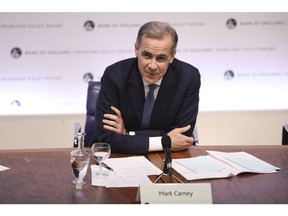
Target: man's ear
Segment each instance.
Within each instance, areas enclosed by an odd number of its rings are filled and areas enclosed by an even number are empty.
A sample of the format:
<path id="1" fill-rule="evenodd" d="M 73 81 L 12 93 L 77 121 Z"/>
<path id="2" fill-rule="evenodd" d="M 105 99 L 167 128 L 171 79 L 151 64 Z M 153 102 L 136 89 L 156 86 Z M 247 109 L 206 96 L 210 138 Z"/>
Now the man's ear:
<path id="1" fill-rule="evenodd" d="M 138 50 L 139 52 L 137 44 L 135 43 L 134 47 L 135 51 L 134 49 L 135 53 L 136 58 L 138 55 Z"/>
<path id="2" fill-rule="evenodd" d="M 175 55 L 173 55 L 170 61 L 170 65 L 172 63 L 175 57 Z"/>

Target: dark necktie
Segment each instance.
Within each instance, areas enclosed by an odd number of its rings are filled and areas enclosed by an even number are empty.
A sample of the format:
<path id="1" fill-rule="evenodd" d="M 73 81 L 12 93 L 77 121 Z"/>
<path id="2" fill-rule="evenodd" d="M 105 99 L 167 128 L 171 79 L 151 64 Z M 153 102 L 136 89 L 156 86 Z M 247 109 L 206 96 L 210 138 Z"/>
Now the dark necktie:
<path id="1" fill-rule="evenodd" d="M 151 114 L 153 109 L 155 99 L 154 96 L 154 90 L 156 89 L 157 85 L 158 84 L 150 84 L 149 87 L 149 91 L 146 97 L 144 106 L 142 119 L 141 124 L 141 129 L 143 129 L 148 128 L 150 121 Z"/>

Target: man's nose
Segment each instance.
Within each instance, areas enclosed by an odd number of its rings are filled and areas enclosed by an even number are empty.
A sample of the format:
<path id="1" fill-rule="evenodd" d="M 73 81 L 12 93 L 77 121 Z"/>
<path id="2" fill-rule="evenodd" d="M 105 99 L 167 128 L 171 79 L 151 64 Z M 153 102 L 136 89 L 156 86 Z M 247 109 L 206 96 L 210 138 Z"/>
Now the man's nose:
<path id="1" fill-rule="evenodd" d="M 157 61 L 155 59 L 151 59 L 151 61 L 149 65 L 149 67 L 152 71 L 153 70 L 157 69 Z"/>

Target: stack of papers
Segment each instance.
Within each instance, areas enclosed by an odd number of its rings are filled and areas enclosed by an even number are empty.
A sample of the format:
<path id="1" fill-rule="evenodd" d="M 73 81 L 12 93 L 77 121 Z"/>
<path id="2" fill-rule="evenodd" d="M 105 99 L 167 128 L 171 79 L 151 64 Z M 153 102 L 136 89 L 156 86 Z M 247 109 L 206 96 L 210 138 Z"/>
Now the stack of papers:
<path id="1" fill-rule="evenodd" d="M 93 175 L 99 168 L 97 165 L 91 165 L 92 179 L 92 185 L 96 186 L 115 187 L 139 187 L 140 184 L 153 184 L 148 177 L 150 175 L 159 175 L 162 171 L 148 160 L 148 159 L 143 156 L 132 156 L 134 157 L 116 158 L 109 158 L 104 163 L 113 168 L 114 171 L 109 171 L 110 175 L 106 178 L 98 178 Z"/>
<path id="2" fill-rule="evenodd" d="M 172 161 L 172 165 L 175 170 L 188 180 L 206 179 L 217 178 L 225 178 L 237 175 L 241 173 L 271 173 L 276 172 L 281 169 L 274 166 L 264 161 L 259 159 L 248 153 L 244 152 L 227 152 L 211 151 L 207 151 L 208 155 L 204 156 L 200 156 L 191 158 L 176 159 Z"/>
<path id="3" fill-rule="evenodd" d="M 8 169 L 10 168 L 0 165 L 0 171 L 3 171 Z"/>

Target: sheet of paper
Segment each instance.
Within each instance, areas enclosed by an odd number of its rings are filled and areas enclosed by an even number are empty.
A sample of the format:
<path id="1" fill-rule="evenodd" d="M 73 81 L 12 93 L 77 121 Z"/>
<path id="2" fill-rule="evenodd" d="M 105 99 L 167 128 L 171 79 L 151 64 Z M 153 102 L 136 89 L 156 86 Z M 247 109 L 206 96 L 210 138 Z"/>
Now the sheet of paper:
<path id="1" fill-rule="evenodd" d="M 0 165 L 0 171 L 4 171 L 5 170 L 10 169 L 10 168 Z"/>
<path id="2" fill-rule="evenodd" d="M 143 156 L 132 156 L 134 157 L 114 158 L 110 158 L 104 162 L 115 170 L 113 172 L 109 171 L 110 173 L 109 177 L 104 179 L 100 179 L 96 178 L 93 174 L 99 167 L 96 165 L 91 165 L 92 177 L 92 185 L 98 186 L 115 187 L 137 187 L 143 183 L 152 183 L 148 177 L 150 175 L 159 175 L 162 171 L 148 160 L 148 159 Z"/>
<path id="3" fill-rule="evenodd" d="M 182 159 L 178 159 L 172 160 L 172 167 L 185 178 L 188 180 L 208 179 L 217 178 L 225 178 L 229 177 L 233 175 L 232 172 L 233 172 L 230 168 L 230 166 L 224 164 L 218 165 L 219 162 L 215 159 L 211 158 L 207 156 L 200 156 L 198 157 L 188 158 Z M 207 160 L 211 167 L 212 168 L 207 168 L 206 164 Z M 196 162 L 198 167 L 197 168 L 193 165 L 190 164 L 194 162 Z M 212 162 L 214 161 L 217 165 L 211 165 Z M 196 169 L 193 171 L 190 169 Z M 195 171 L 197 169 L 198 173 Z"/>
<path id="4" fill-rule="evenodd" d="M 212 173 L 219 172 L 225 169 L 225 164 L 221 163 L 210 157 L 204 156 L 199 156 L 197 157 L 190 158 L 176 159 L 175 161 L 180 164 L 186 167 L 195 173 L 209 173 L 214 172 Z"/>
<path id="5" fill-rule="evenodd" d="M 113 187 L 137 187 L 141 184 L 148 184 L 152 183 L 148 177 L 144 175 L 132 176 L 130 176 L 120 175 L 115 172 L 113 172 L 109 171 L 109 176 L 106 178 L 98 178 L 93 175 L 99 168 L 97 165 L 91 165 L 92 177 L 92 185 L 97 186 Z"/>
<path id="6" fill-rule="evenodd" d="M 207 151 L 208 155 L 189 158 L 176 159 L 172 161 L 172 167 L 179 173 L 188 180 L 206 179 L 221 178 L 225 178 L 238 175 L 238 174 L 246 172 L 257 173 L 270 173 L 277 172 L 280 168 L 276 167 L 245 152 L 225 152 L 211 151 Z"/>
<path id="7" fill-rule="evenodd" d="M 279 168 L 274 166 L 250 154 L 245 152 L 227 152 L 211 151 L 207 151 L 210 155 L 231 165 L 232 166 L 236 167 L 242 172 L 266 173 L 270 173 L 275 172 L 281 168 Z"/>

